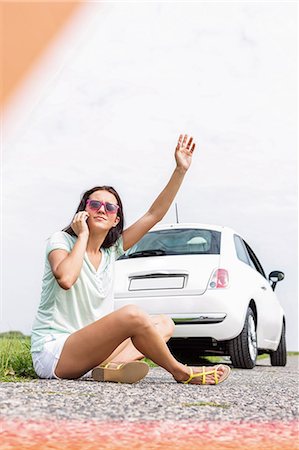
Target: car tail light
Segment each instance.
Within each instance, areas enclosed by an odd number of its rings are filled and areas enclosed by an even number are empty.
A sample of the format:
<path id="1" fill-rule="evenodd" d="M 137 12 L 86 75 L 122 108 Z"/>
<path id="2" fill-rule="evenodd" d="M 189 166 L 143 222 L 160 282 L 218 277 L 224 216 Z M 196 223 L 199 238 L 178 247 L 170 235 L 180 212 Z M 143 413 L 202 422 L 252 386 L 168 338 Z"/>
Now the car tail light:
<path id="1" fill-rule="evenodd" d="M 227 288 L 229 284 L 229 278 L 228 271 L 224 269 L 215 269 L 213 273 L 209 283 L 209 289 Z"/>

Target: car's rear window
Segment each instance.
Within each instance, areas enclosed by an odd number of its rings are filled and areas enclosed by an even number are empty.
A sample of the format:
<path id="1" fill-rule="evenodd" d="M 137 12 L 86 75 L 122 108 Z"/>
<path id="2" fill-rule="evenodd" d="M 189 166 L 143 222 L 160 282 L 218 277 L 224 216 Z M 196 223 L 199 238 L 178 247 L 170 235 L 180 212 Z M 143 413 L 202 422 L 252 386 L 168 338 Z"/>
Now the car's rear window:
<path id="1" fill-rule="evenodd" d="M 123 259 L 137 257 L 153 256 L 176 255 L 203 254 L 220 254 L 221 233 L 217 231 L 205 229 L 189 229 L 184 228 L 180 229 L 172 229 L 152 231 L 147 233 L 139 242 L 132 247 L 122 256 L 118 259 Z"/>

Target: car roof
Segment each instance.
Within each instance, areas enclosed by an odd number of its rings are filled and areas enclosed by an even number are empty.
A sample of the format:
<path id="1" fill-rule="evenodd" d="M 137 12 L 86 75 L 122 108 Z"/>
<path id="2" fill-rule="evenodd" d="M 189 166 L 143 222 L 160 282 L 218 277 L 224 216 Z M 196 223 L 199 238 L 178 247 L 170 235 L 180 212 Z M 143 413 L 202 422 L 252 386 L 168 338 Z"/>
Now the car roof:
<path id="1" fill-rule="evenodd" d="M 168 224 L 160 223 L 156 225 L 149 231 L 154 231 L 172 229 L 192 228 L 205 229 L 213 230 L 221 232 L 226 231 L 228 231 L 232 233 L 236 233 L 235 232 L 232 228 L 225 226 L 217 225 L 213 224 L 193 223 L 170 223 Z"/>

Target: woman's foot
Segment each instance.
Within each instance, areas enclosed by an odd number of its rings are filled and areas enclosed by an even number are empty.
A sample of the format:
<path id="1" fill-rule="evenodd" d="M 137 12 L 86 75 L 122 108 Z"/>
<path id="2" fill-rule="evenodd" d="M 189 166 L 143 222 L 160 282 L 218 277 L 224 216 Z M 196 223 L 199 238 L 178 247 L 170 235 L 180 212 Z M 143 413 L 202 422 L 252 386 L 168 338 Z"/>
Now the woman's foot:
<path id="1" fill-rule="evenodd" d="M 205 367 L 206 366 L 198 367 L 190 367 L 182 365 L 182 370 L 173 377 L 177 382 L 189 384 L 203 384 L 214 385 L 219 383 L 223 381 L 228 377 L 230 372 L 230 368 L 224 365 L 220 365 Z"/>

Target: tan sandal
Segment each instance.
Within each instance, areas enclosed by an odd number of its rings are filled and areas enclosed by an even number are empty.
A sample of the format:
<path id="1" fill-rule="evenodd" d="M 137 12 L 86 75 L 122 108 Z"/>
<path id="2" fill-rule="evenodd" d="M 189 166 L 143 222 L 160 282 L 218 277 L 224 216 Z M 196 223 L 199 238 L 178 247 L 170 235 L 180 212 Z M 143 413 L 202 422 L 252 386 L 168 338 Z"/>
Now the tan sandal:
<path id="1" fill-rule="evenodd" d="M 132 361 L 134 362 L 120 363 L 110 362 L 105 365 L 101 365 L 96 367 L 92 370 L 92 378 L 96 381 L 100 381 L 124 383 L 128 383 L 130 384 L 138 382 L 146 376 L 149 370 L 149 366 L 145 362 L 139 361 Z"/>
<path id="2" fill-rule="evenodd" d="M 207 385 L 211 385 L 210 383 L 206 383 L 206 376 L 209 375 L 213 375 L 214 377 L 215 385 L 220 383 L 226 380 L 230 374 L 231 370 L 230 367 L 220 364 L 222 365 L 216 365 L 214 369 L 206 371 L 206 367 L 202 365 L 202 372 L 193 373 L 193 371 L 192 367 L 189 367 L 190 371 L 190 376 L 188 380 L 181 382 L 184 384 L 189 384 L 191 380 L 198 377 L 202 377 L 202 382 L 198 384 Z M 224 368 L 224 372 L 219 376 L 216 371 L 220 368 Z"/>

